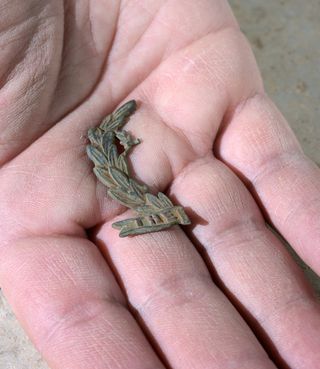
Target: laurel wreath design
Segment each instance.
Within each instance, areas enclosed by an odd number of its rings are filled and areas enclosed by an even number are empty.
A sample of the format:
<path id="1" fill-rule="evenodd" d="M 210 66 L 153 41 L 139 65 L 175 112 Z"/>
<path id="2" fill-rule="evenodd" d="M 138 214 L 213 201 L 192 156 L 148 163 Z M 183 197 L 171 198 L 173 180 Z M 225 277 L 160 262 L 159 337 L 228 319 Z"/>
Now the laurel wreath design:
<path id="1" fill-rule="evenodd" d="M 130 134 L 122 128 L 129 118 L 135 111 L 137 106 L 135 101 L 133 100 L 126 103 L 113 113 L 107 116 L 102 122 L 99 127 L 89 129 L 88 136 L 90 143 L 87 147 L 87 155 L 94 164 L 93 172 L 101 183 L 108 188 L 107 192 L 110 197 L 127 207 L 136 211 L 140 216 L 137 218 L 129 219 L 114 223 L 113 227 L 121 230 L 120 235 L 121 237 L 157 231 L 170 227 L 176 224 L 190 224 L 190 221 L 181 206 L 174 206 L 170 199 L 160 191 L 157 196 L 150 194 L 147 185 L 138 183 L 135 179 L 130 178 L 126 157 L 132 147 L 140 143 L 140 140 L 132 138 Z M 116 139 L 123 146 L 124 150 L 120 155 L 117 148 Z"/>

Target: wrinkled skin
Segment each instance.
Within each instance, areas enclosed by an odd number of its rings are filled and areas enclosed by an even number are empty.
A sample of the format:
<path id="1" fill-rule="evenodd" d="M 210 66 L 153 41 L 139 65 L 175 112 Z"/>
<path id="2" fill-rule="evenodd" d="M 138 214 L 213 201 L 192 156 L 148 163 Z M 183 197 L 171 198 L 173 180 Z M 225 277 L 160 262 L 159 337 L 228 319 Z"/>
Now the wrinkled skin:
<path id="1" fill-rule="evenodd" d="M 300 270 L 291 259 L 282 243 L 266 225 L 266 219 L 289 241 L 301 257 L 320 273 L 320 170 L 305 156 L 284 119 L 266 95 L 252 53 L 225 0 L 68 0 L 0 0 L 1 87 L 0 92 L 0 196 L 1 212 L 0 283 L 4 293 L 29 336 L 53 369 L 164 369 L 222 369 L 320 368 L 320 326 L 319 307 Z M 193 222 L 191 226 L 121 240 L 110 223 L 128 217 L 125 209 L 105 196 L 105 188 L 97 182 L 85 153 L 86 132 L 120 104 L 132 98 L 138 100 L 140 108 L 125 127 L 143 142 L 129 154 L 135 176 L 155 190 L 166 191 L 175 202 L 184 206 Z"/>

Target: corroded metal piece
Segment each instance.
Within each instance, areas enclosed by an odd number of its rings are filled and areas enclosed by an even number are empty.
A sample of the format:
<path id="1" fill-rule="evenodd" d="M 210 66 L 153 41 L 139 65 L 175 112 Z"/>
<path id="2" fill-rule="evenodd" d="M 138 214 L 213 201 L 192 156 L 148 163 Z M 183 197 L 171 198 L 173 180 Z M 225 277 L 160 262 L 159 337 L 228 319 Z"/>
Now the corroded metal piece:
<path id="1" fill-rule="evenodd" d="M 162 230 L 178 224 L 184 225 L 191 224 L 182 206 L 174 206 L 170 199 L 164 194 L 159 192 L 157 196 L 150 194 L 147 185 L 138 183 L 135 179 L 130 178 L 126 157 L 132 147 L 140 143 L 140 139 L 133 139 L 131 135 L 126 131 L 122 129 L 129 118 L 136 110 L 136 102 L 132 100 L 123 105 L 113 113 L 107 116 L 98 127 L 89 129 L 88 136 L 90 143 L 87 147 L 87 154 L 94 164 L 94 173 L 101 183 L 103 183 L 108 189 L 107 193 L 111 197 L 127 207 L 136 211 L 140 217 L 125 220 L 117 222 L 112 225 L 115 229 L 120 229 L 120 237 L 153 232 Z M 116 144 L 116 139 L 123 147 L 123 152 L 119 153 Z"/>

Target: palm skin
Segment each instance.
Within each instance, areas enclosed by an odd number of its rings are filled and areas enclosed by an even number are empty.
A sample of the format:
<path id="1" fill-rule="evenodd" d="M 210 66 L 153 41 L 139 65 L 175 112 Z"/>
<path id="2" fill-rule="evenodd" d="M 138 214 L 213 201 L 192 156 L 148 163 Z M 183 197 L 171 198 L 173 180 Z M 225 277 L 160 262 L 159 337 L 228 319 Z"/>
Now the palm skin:
<path id="1" fill-rule="evenodd" d="M 320 174 L 316 166 L 304 157 L 298 144 L 283 118 L 265 95 L 253 56 L 225 0 L 121 1 L 102 0 L 90 1 L 1 1 L 1 84 L 0 97 L 1 151 L 0 189 L 1 217 L 0 280 L 1 287 L 19 319 L 37 347 L 52 368 L 128 368 L 132 369 L 183 368 L 320 368 L 320 320 L 317 302 L 299 270 L 288 255 L 283 245 L 265 225 L 265 218 L 274 225 L 316 271 L 320 271 L 320 237 L 319 224 Z M 121 240 L 110 224 L 128 216 L 123 208 L 105 196 L 105 190 L 92 175 L 92 166 L 85 154 L 86 132 L 117 106 L 132 98 L 139 101 L 139 109 L 125 127 L 143 142 L 132 150 L 130 158 L 135 176 L 155 190 L 167 191 L 175 202 L 185 206 L 193 225 Z"/>

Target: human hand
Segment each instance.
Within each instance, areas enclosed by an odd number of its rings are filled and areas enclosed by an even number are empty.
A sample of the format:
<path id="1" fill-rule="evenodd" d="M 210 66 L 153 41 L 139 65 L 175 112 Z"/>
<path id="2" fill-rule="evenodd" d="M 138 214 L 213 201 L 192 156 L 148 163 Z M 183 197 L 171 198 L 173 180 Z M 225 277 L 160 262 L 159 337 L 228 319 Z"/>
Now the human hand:
<path id="1" fill-rule="evenodd" d="M 52 368 L 153 368 L 274 368 L 319 368 L 320 323 L 318 306 L 301 273 L 281 243 L 265 225 L 265 218 L 274 225 L 304 259 L 319 273 L 319 217 L 320 177 L 318 168 L 304 157 L 298 144 L 283 118 L 265 95 L 251 51 L 239 30 L 226 2 L 217 0 L 181 1 L 36 1 L 0 0 L 2 57 L 0 68 L 2 84 L 0 92 L 1 151 L 0 189 L 1 217 L 0 283 L 17 316 L 39 350 Z M 126 127 L 143 142 L 129 154 L 136 177 L 156 190 L 167 190 L 176 203 L 185 206 L 193 226 L 123 239 L 110 226 L 116 220 L 128 217 L 123 208 L 105 196 L 106 189 L 97 182 L 85 153 L 87 129 L 99 124 L 104 115 L 131 98 L 138 99 L 140 107 Z"/>

